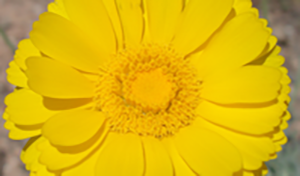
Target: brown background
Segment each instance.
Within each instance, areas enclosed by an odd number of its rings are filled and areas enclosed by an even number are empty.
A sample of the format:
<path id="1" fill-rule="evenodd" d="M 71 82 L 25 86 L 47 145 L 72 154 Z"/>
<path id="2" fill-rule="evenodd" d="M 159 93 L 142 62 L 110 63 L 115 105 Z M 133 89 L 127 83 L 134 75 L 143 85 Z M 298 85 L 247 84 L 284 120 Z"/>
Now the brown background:
<path id="1" fill-rule="evenodd" d="M 261 16 L 269 20 L 269 24 L 273 29 L 279 40 L 278 44 L 282 47 L 282 54 L 286 59 L 285 66 L 289 69 L 289 73 L 292 79 L 292 90 L 291 94 L 292 100 L 290 108 L 293 117 L 290 123 L 290 127 L 286 132 L 289 138 L 289 141 L 280 154 L 277 160 L 269 162 L 270 174 L 267 176 L 300 176 L 300 161 L 300 146 L 299 144 L 300 138 L 300 72 L 299 68 L 300 64 L 300 0 L 253 0 L 255 6 L 260 9 Z M 28 37 L 33 22 L 37 20 L 39 14 L 46 10 L 47 4 L 52 0 L 0 0 L 0 114 L 2 114 L 5 107 L 3 103 L 4 97 L 13 90 L 13 86 L 7 83 L 5 70 L 8 66 L 9 61 L 13 59 L 13 51 L 20 40 Z M 8 132 L 3 128 L 4 120 L 0 119 L 0 176 L 28 176 L 28 173 L 25 169 L 19 158 L 20 152 L 25 141 L 13 141 L 7 138 Z"/>

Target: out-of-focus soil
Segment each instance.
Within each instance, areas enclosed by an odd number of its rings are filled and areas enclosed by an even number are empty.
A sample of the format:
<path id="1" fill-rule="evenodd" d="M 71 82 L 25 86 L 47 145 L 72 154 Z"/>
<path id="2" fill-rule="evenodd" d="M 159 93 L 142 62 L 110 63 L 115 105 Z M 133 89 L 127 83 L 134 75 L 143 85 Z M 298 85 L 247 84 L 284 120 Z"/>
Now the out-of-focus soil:
<path id="1" fill-rule="evenodd" d="M 300 108 L 296 108 L 300 105 L 300 91 L 298 84 L 300 85 L 300 76 L 297 76 L 299 68 L 300 52 L 300 39 L 299 35 L 300 29 L 300 0 L 254 0 L 254 6 L 259 8 L 261 12 L 261 16 L 268 18 L 270 26 L 274 29 L 273 34 L 279 38 L 278 44 L 282 47 L 282 54 L 286 59 L 286 67 L 290 70 L 290 75 L 293 81 L 292 88 L 292 111 L 293 119 L 290 125 L 291 126 L 290 130 L 295 131 L 299 139 L 300 136 Z M 31 29 L 32 23 L 38 19 L 39 14 L 46 10 L 47 4 L 52 0 L 0 0 L 0 28 L 3 29 L 12 43 L 15 47 L 21 39 L 27 38 Z M 3 128 L 4 120 L 0 117 L 0 176 L 28 176 L 28 173 L 25 169 L 19 158 L 19 156 L 25 141 L 13 141 L 8 138 L 8 132 Z M 0 35 L 0 113 L 1 115 L 5 107 L 4 108 L 3 100 L 6 95 L 13 90 L 13 87 L 7 83 L 5 71 L 14 54 Z"/>

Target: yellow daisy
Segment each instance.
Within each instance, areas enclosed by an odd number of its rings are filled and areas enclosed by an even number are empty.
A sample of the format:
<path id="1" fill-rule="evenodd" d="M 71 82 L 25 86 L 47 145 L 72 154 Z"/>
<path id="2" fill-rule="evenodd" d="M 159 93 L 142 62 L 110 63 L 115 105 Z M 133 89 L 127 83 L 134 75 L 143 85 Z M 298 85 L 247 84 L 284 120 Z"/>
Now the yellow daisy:
<path id="1" fill-rule="evenodd" d="M 22 160 L 31 172 L 30 176 L 208 176 L 245 176 L 266 175 L 267 169 L 263 162 L 276 158 L 276 154 L 287 140 L 283 130 L 287 128 L 287 121 L 290 117 L 287 107 L 290 100 L 288 95 L 290 79 L 287 75 L 287 69 L 281 66 L 285 59 L 279 55 L 280 49 L 276 44 L 277 40 L 267 26 L 266 20 L 259 19 L 257 9 L 252 8 L 251 0 L 90 0 L 56 0 L 34 25 L 29 39 L 22 40 L 8 70 L 8 81 L 16 86 L 15 91 L 8 95 L 5 100 L 7 108 L 3 116 L 7 121 L 5 127 L 10 130 L 9 137 L 17 140 L 30 138 L 21 155 Z"/>

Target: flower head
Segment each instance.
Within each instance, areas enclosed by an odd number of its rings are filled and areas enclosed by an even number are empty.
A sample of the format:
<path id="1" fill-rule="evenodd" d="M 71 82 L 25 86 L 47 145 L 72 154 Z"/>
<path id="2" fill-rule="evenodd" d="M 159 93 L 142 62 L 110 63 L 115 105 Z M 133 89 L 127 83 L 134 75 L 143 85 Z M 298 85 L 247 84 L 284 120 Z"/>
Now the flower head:
<path id="1" fill-rule="evenodd" d="M 9 136 L 13 139 L 23 139 L 30 138 L 21 155 L 23 161 L 34 176 L 84 176 L 155 176 L 159 175 L 168 176 L 243 176 L 264 175 L 268 172 L 263 162 L 276 158 L 276 153 L 286 141 L 283 131 L 287 126 L 287 121 L 290 117 L 287 107 L 290 100 L 288 95 L 290 79 L 287 75 L 287 71 L 282 65 L 285 59 L 279 55 L 280 49 L 276 44 L 277 40 L 271 33 L 266 21 L 258 18 L 258 13 L 249 0 L 100 0 L 56 0 L 34 25 L 29 39 L 22 40 L 8 71 L 8 81 L 17 86 L 14 92 L 8 95 L 5 100 L 7 107 L 3 118 L 7 120 L 5 127 L 10 130 Z"/>

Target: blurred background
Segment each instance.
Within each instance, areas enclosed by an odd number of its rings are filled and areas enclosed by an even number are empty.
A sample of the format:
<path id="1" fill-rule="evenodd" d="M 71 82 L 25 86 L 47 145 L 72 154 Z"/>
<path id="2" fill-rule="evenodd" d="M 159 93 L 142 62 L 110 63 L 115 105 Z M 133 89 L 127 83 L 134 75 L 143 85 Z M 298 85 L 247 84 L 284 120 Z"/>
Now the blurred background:
<path id="1" fill-rule="evenodd" d="M 273 34 L 278 37 L 278 43 L 282 48 L 282 54 L 286 59 L 285 66 L 289 69 L 289 73 L 292 80 L 292 90 L 291 95 L 292 99 L 290 107 L 292 118 L 289 122 L 290 126 L 286 131 L 289 141 L 278 155 L 278 159 L 267 163 L 270 171 L 268 176 L 300 176 L 300 68 L 300 0 L 253 0 L 253 5 L 260 10 L 260 16 L 269 20 L 269 26 L 273 28 Z M 28 37 L 33 22 L 37 20 L 39 14 L 46 10 L 47 4 L 53 0 L 0 0 L 0 114 L 3 113 L 5 106 L 3 103 L 4 97 L 14 89 L 6 80 L 6 75 L 5 71 L 8 67 L 8 63 L 13 59 L 13 54 L 19 41 Z M 8 138 L 8 132 L 3 128 L 4 120 L 0 117 L 0 176 L 28 176 L 28 173 L 20 161 L 19 156 L 25 141 L 13 141 Z"/>

